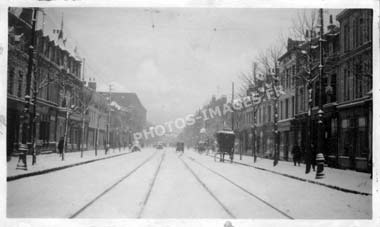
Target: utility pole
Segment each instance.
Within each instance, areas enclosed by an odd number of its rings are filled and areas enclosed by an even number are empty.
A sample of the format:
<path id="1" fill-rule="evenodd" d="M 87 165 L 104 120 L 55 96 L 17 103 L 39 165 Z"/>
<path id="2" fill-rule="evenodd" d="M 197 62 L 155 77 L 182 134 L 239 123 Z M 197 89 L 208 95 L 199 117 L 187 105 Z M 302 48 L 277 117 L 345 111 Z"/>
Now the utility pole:
<path id="1" fill-rule="evenodd" d="M 85 128 L 85 115 L 88 108 L 87 98 L 85 92 L 85 85 L 84 87 L 85 81 L 85 58 L 83 58 L 83 62 L 82 79 L 83 83 L 82 84 L 81 94 L 82 94 L 80 98 L 82 99 L 81 104 L 82 102 L 82 111 L 81 116 L 82 120 L 81 135 L 81 147 L 80 145 L 81 151 L 81 158 L 83 158 L 83 152 Z M 87 103 L 87 107 L 86 105 Z"/>
<path id="2" fill-rule="evenodd" d="M 235 113 L 233 108 L 234 96 L 234 82 L 232 82 L 232 98 L 231 102 L 232 106 L 231 124 L 231 128 L 234 133 L 234 117 Z M 235 140 L 234 143 L 232 150 L 232 158 L 235 150 Z"/>
<path id="3" fill-rule="evenodd" d="M 253 107 L 253 116 L 252 135 L 252 153 L 254 158 L 254 162 L 255 164 L 257 159 L 256 142 L 256 136 L 257 132 L 256 131 L 257 111 L 259 107 L 259 106 L 254 104 Z M 257 88 L 257 81 L 256 76 L 257 64 L 255 63 L 253 63 L 253 80 L 254 80 L 251 91 L 250 90 L 249 95 L 252 95 L 252 91 L 255 90 L 256 90 L 255 87 Z"/>
<path id="4" fill-rule="evenodd" d="M 324 177 L 323 168 L 324 157 L 323 156 L 324 132 L 323 117 L 324 117 L 322 97 L 323 77 L 324 60 L 323 51 L 324 40 L 323 37 L 324 32 L 323 13 L 323 8 L 319 9 L 320 26 L 319 47 L 319 61 L 320 59 L 319 66 L 319 97 L 318 104 L 318 124 L 317 145 L 318 143 L 316 160 L 317 162 L 318 168 L 316 174 L 316 179 L 320 179 Z M 322 167 L 320 170 L 320 165 L 322 165 Z"/>
<path id="5" fill-rule="evenodd" d="M 81 158 L 83 158 L 83 153 L 84 139 L 85 135 L 84 137 L 85 127 L 85 115 L 86 109 L 82 106 L 83 109 L 82 110 L 81 116 L 82 118 L 81 136 Z"/>
<path id="6" fill-rule="evenodd" d="M 32 165 L 36 164 L 36 125 L 36 119 L 37 121 L 36 115 L 37 97 L 38 93 L 37 89 L 37 81 L 36 74 L 37 76 L 37 71 L 35 68 L 34 73 L 34 81 L 33 85 L 34 89 L 33 94 L 33 105 L 32 118 L 31 116 L 32 122 L 32 134 L 31 132 L 32 138 Z"/>
<path id="7" fill-rule="evenodd" d="M 278 81 L 277 58 L 275 61 L 275 65 L 274 72 L 272 75 L 272 87 L 274 95 L 274 131 L 273 129 L 274 135 L 274 160 L 273 164 L 275 167 L 278 163 L 279 159 L 279 141 L 278 121 L 279 115 L 278 117 L 279 94 L 277 94 Z"/>
<path id="8" fill-rule="evenodd" d="M 110 83 L 109 88 L 108 105 L 109 107 L 108 111 L 108 115 L 107 132 L 107 142 L 105 150 L 105 154 L 109 153 L 108 152 L 109 147 L 110 149 L 110 131 L 111 115 L 111 96 L 112 86 Z"/>
<path id="9" fill-rule="evenodd" d="M 307 61 L 308 67 L 307 71 L 308 75 L 308 79 L 306 80 L 307 94 L 308 105 L 307 118 L 306 142 L 306 155 L 305 159 L 306 163 L 306 168 L 305 172 L 307 175 L 310 171 L 313 160 L 314 153 L 311 145 L 313 141 L 312 140 L 312 128 L 313 130 L 312 123 L 312 110 L 313 100 L 312 96 L 313 92 L 312 83 L 313 79 L 312 70 L 313 66 L 312 51 L 312 46 L 314 29 L 309 31 L 307 29 L 306 34 L 306 40 L 308 43 Z"/>
<path id="10" fill-rule="evenodd" d="M 35 42 L 36 44 L 35 36 L 35 32 L 37 12 L 37 8 L 32 8 L 32 20 L 31 37 L 28 52 L 28 69 L 26 79 L 25 105 L 23 112 L 20 117 L 21 121 L 22 128 L 21 129 L 22 133 L 21 142 L 19 149 L 22 153 L 22 159 L 25 169 L 27 169 L 27 156 L 28 152 L 31 148 L 34 154 L 33 140 L 32 142 L 33 126 L 33 115 L 30 110 L 31 100 L 31 82 L 33 70 L 35 49 Z"/>

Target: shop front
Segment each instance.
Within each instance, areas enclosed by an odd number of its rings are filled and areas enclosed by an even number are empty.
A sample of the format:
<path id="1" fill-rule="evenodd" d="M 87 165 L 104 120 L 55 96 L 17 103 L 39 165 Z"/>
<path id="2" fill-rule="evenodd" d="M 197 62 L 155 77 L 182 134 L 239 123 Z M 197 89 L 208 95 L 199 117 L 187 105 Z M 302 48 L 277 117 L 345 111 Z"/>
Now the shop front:
<path id="1" fill-rule="evenodd" d="M 369 171 L 370 161 L 370 140 L 371 134 L 369 125 L 371 122 L 369 109 L 370 101 L 368 100 L 364 100 L 360 101 L 338 106 L 339 112 L 339 127 L 338 160 L 340 168 L 346 168 L 361 171 Z"/>

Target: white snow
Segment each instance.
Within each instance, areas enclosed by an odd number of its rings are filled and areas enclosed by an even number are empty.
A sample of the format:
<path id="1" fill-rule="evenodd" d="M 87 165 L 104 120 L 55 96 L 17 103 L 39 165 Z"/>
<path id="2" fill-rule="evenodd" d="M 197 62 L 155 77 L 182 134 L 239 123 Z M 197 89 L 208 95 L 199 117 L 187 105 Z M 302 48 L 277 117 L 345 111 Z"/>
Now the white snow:
<path id="1" fill-rule="evenodd" d="M 305 165 L 301 163 L 301 166 L 294 166 L 293 162 L 287 161 L 279 161 L 278 166 L 273 166 L 273 160 L 268 159 L 258 158 L 256 163 L 253 163 L 253 157 L 249 156 L 242 155 L 242 160 L 240 160 L 240 155 L 235 153 L 234 161 L 239 162 L 274 171 L 281 173 L 285 173 L 293 176 L 326 184 L 365 193 L 372 193 L 372 179 L 370 178 L 370 174 L 366 173 L 349 170 L 345 170 L 327 167 L 324 167 L 325 178 L 316 180 L 315 178 L 316 172 L 311 171 L 309 174 L 305 174 Z"/>
<path id="2" fill-rule="evenodd" d="M 95 156 L 95 151 L 93 150 L 84 151 L 82 159 L 80 156 L 80 152 L 71 152 L 65 153 L 65 159 L 63 162 L 58 153 L 45 154 L 37 156 L 37 161 L 35 165 L 32 165 L 32 156 L 28 154 L 27 159 L 28 169 L 26 170 L 15 168 L 17 167 L 18 157 L 12 157 L 11 161 L 7 162 L 7 176 L 9 177 L 27 173 L 36 172 L 47 169 L 83 162 L 91 160 L 100 159 L 105 157 L 109 157 L 130 152 L 129 149 L 121 149 L 120 151 L 117 149 L 110 149 L 107 156 L 102 148 L 97 151 L 97 156 Z"/>
<path id="3" fill-rule="evenodd" d="M 222 207 L 196 179 L 180 160 L 182 158 L 192 170 L 223 205 L 237 218 L 286 218 L 277 211 L 215 174 L 195 162 L 198 162 L 223 175 L 230 180 L 294 218 L 299 219 L 367 219 L 372 217 L 372 196 L 357 195 L 343 192 L 318 185 L 300 181 L 279 175 L 236 164 L 215 162 L 211 157 L 187 150 L 183 156 L 179 157 L 172 147 L 159 150 L 144 147 L 143 151 L 45 174 L 7 182 L 7 217 L 31 218 L 35 217 L 66 218 L 70 216 L 139 165 L 151 155 L 155 154 L 151 160 L 83 211 L 77 218 L 136 218 L 141 210 L 161 158 L 161 153 L 165 154 L 162 164 L 146 205 L 142 213 L 142 218 L 231 218 Z M 279 166 L 286 166 L 281 162 Z M 359 177 L 353 173 L 352 177 Z M 328 172 L 326 177 L 332 174 Z M 263 159 L 258 161 L 264 163 Z"/>
<path id="4" fill-rule="evenodd" d="M 195 152 L 187 152 L 187 155 L 191 157 L 223 175 L 244 188 L 257 195 L 281 210 L 285 211 L 291 216 L 297 219 L 303 219 L 307 218 L 318 219 L 367 219 L 372 217 L 372 196 L 366 196 L 343 192 L 322 186 L 301 181 L 294 179 L 244 166 L 229 163 L 229 162 L 222 163 L 216 162 L 208 156 L 200 155 Z M 214 177 L 218 177 L 214 173 Z"/>

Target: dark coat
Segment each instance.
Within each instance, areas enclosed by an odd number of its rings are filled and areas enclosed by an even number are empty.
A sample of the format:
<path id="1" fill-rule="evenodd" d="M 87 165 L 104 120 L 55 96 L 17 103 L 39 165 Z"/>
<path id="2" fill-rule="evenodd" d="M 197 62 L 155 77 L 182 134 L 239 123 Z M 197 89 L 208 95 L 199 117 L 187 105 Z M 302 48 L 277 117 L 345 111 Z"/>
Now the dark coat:
<path id="1" fill-rule="evenodd" d="M 295 145 L 292 150 L 293 157 L 297 159 L 301 158 L 301 150 L 299 146 L 297 145 Z"/>
<path id="2" fill-rule="evenodd" d="M 63 150 L 64 146 L 64 140 L 62 139 L 60 139 L 58 145 L 58 150 L 61 151 Z"/>

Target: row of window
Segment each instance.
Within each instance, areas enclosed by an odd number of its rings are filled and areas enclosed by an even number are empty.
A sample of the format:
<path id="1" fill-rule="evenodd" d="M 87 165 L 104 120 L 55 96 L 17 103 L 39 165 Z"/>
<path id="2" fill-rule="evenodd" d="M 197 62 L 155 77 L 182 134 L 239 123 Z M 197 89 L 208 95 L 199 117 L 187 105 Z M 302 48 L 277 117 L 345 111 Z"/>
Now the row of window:
<path id="1" fill-rule="evenodd" d="M 92 126 L 100 129 L 105 129 L 107 124 L 107 118 L 105 117 L 101 117 L 98 119 L 99 114 L 97 112 L 93 111 L 89 111 L 90 123 Z"/>
<path id="2" fill-rule="evenodd" d="M 296 69 L 296 65 L 292 65 L 291 67 L 284 69 L 283 74 L 281 77 L 281 84 L 285 89 L 292 88 L 294 87 L 295 83 L 295 76 L 297 72 Z"/>
<path id="3" fill-rule="evenodd" d="M 44 37 L 40 35 L 39 35 L 37 39 L 37 50 L 47 58 L 58 65 L 68 69 L 69 73 L 75 74 L 74 75 L 78 78 L 80 78 L 80 62 L 76 60 L 58 46 L 54 45 L 54 42 L 50 41 L 48 37 Z"/>
<path id="4" fill-rule="evenodd" d="M 364 96 L 367 92 L 371 90 L 372 86 L 372 65 L 370 61 L 368 56 L 363 59 L 360 55 L 356 60 L 348 61 L 342 68 L 342 77 L 343 87 L 341 95 L 340 101 L 346 101 L 356 99 Z"/>
<path id="5" fill-rule="evenodd" d="M 14 95 L 20 98 L 23 98 L 25 94 L 25 89 L 23 89 L 25 86 L 24 82 L 25 78 L 24 73 L 21 71 L 20 71 L 16 73 L 14 69 L 12 68 L 10 68 L 8 72 L 8 85 L 7 89 L 9 94 Z"/>
<path id="6" fill-rule="evenodd" d="M 365 43 L 372 40 L 372 13 L 365 10 L 359 11 L 354 15 L 348 18 L 344 21 L 342 21 L 343 33 L 342 40 L 341 38 L 343 50 L 345 52 L 355 49 L 359 47 Z"/>

